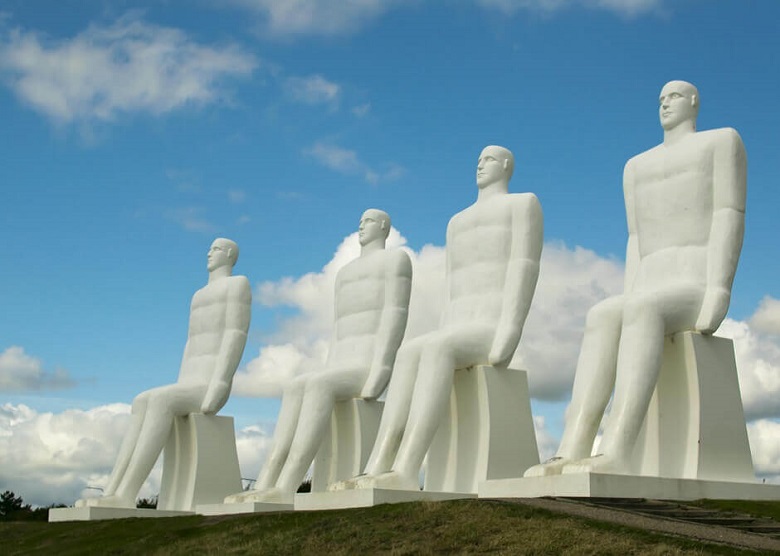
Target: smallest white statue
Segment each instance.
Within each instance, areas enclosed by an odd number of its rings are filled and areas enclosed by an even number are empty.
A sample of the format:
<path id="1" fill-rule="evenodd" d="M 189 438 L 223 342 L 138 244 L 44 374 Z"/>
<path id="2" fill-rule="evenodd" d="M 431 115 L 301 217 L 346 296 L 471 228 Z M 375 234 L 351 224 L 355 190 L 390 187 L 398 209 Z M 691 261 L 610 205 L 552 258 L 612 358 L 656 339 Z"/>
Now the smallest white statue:
<path id="1" fill-rule="evenodd" d="M 193 413 L 216 414 L 227 401 L 231 390 L 233 377 L 242 356 L 250 323 L 251 305 L 251 287 L 246 277 L 231 275 L 239 253 L 236 243 L 228 239 L 219 238 L 213 242 L 207 255 L 209 276 L 207 285 L 196 292 L 192 299 L 188 334 L 177 383 L 144 391 L 134 399 L 130 427 L 123 441 L 111 476 L 103 497 L 78 500 L 75 507 L 93 506 L 135 508 L 136 496 L 162 451 L 171 432 L 175 417 Z"/>

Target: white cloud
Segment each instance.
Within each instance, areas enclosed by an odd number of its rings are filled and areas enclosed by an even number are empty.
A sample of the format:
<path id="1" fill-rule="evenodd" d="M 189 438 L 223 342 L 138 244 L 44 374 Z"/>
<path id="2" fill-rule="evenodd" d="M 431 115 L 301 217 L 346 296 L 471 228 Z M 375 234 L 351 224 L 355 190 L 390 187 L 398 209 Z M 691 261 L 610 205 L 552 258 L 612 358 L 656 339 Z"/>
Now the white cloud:
<path id="1" fill-rule="evenodd" d="M 348 175 L 360 175 L 367 182 L 373 185 L 383 182 L 393 181 L 402 177 L 405 171 L 401 166 L 394 164 L 388 164 L 381 170 L 375 169 L 362 161 L 355 150 L 343 148 L 328 142 L 317 142 L 312 146 L 303 150 L 304 154 L 313 158 L 326 167 L 337 172 Z"/>
<path id="2" fill-rule="evenodd" d="M 210 233 L 217 230 L 217 226 L 213 223 L 206 219 L 203 215 L 205 211 L 203 208 L 190 206 L 173 209 L 166 212 L 165 216 L 170 220 L 181 226 L 184 230 L 188 231 Z"/>
<path id="3" fill-rule="evenodd" d="M 359 118 L 365 117 L 369 113 L 371 109 L 371 103 L 368 102 L 363 104 L 355 106 L 351 109 L 352 114 Z"/>
<path id="4" fill-rule="evenodd" d="M 373 21 L 396 5 L 408 2 L 407 0 L 272 0 L 232 0 L 233 4 L 242 7 L 260 15 L 263 21 L 263 29 L 265 33 L 281 38 L 287 38 L 306 35 L 339 35 L 357 30 Z"/>
<path id="5" fill-rule="evenodd" d="M 246 200 L 246 192 L 242 190 L 234 189 L 228 190 L 228 198 L 231 203 L 237 204 L 241 203 Z"/>
<path id="6" fill-rule="evenodd" d="M 63 389 L 73 386 L 74 382 L 66 371 L 62 369 L 56 369 L 52 372 L 44 370 L 41 360 L 26 353 L 21 346 L 10 346 L 0 353 L 0 391 L 33 391 Z"/>
<path id="7" fill-rule="evenodd" d="M 6 83 L 22 101 L 58 123 L 112 121 L 122 113 L 143 112 L 159 115 L 190 105 L 200 105 L 228 99 L 222 83 L 227 77 L 248 76 L 257 65 L 256 58 L 233 45 L 210 46 L 197 43 L 181 30 L 147 23 L 136 14 L 128 14 L 110 25 L 91 25 L 73 38 L 53 40 L 33 31 L 13 29 L 0 39 L 0 69 Z"/>
<path id="8" fill-rule="evenodd" d="M 281 39 L 289 39 L 308 35 L 330 36 L 359 31 L 372 23 L 388 12 L 402 6 L 421 2 L 410 0 L 231 0 L 232 4 L 256 14 L 260 17 L 262 33 Z M 551 13 L 577 6 L 608 11 L 627 16 L 635 16 L 654 11 L 664 6 L 663 0 L 473 0 L 476 5 L 487 10 L 494 10 L 506 15 L 511 15 L 523 10 Z"/>
<path id="9" fill-rule="evenodd" d="M 601 9 L 615 12 L 622 15 L 634 16 L 649 12 L 661 7 L 664 0 L 475 0 L 477 5 L 487 9 L 497 10 L 506 15 L 511 15 L 521 10 L 541 11 L 549 13 L 576 6 L 581 6 L 593 9 Z"/>
<path id="10" fill-rule="evenodd" d="M 336 83 L 329 81 L 319 74 L 306 77 L 289 77 L 284 82 L 284 87 L 287 92 L 289 97 L 294 101 L 311 105 L 327 104 L 334 108 L 337 106 L 341 91 L 341 86 Z"/>
<path id="11" fill-rule="evenodd" d="M 780 483 L 780 437 L 780 423 L 776 420 L 763 419 L 748 424 L 748 432 L 755 471 L 758 477 L 773 483 Z"/>
<path id="12" fill-rule="evenodd" d="M 780 336 L 780 300 L 775 299 L 770 296 L 765 296 L 761 301 L 759 306 L 755 313 L 750 317 L 749 322 L 751 328 L 760 333 L 765 333 Z"/>
<path id="13" fill-rule="evenodd" d="M 763 417 L 780 417 L 780 336 L 763 333 L 759 327 L 753 326 L 756 317 L 765 314 L 765 299 L 754 316 L 747 322 L 743 322 L 726 319 L 717 331 L 718 336 L 733 338 L 740 386 L 746 418 L 751 420 Z"/>
<path id="14" fill-rule="evenodd" d="M 92 487 L 102 488 L 107 484 L 120 444 L 129 424 L 130 406 L 126 404 L 110 404 L 85 411 L 72 409 L 59 413 L 39 413 L 27 406 L 6 403 L 0 406 L 0 486 L 22 496 L 26 503 L 43 506 L 58 503 L 72 504 L 78 498 L 100 496 L 100 490 L 87 488 Z M 242 476 L 254 478 L 265 458 L 270 442 L 270 436 L 264 428 L 258 425 L 236 431 L 236 439 Z M 152 497 L 159 494 L 162 468 L 160 459 L 139 493 L 138 497 Z"/>

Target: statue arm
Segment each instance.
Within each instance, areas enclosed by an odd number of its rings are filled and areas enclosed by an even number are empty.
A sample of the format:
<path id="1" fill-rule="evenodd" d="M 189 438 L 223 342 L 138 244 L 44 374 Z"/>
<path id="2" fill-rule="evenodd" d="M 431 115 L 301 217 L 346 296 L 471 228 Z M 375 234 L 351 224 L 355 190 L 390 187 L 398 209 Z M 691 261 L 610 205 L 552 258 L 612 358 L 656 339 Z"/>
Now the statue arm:
<path id="1" fill-rule="evenodd" d="M 407 322 L 411 289 L 412 271 L 411 262 L 408 255 L 402 250 L 397 250 L 389 253 L 385 275 L 385 297 L 381 313 L 379 325 L 376 334 L 374 352 L 368 377 L 361 392 L 361 397 L 365 399 L 375 399 L 380 396 L 389 381 L 397 351 L 403 338 Z"/>
<path id="2" fill-rule="evenodd" d="M 697 331 L 707 334 L 714 332 L 725 317 L 729 306 L 732 285 L 743 240 L 746 191 L 746 154 L 741 138 L 734 129 L 724 130 L 725 137 L 717 141 L 713 162 L 713 215 L 707 250 L 707 284 L 702 305 L 695 327 Z"/>
<path id="3" fill-rule="evenodd" d="M 543 241 L 543 220 L 541 207 L 535 195 L 529 193 L 527 198 L 512 208 L 512 243 L 504 287 L 502 310 L 495 336 L 489 354 L 488 363 L 498 367 L 507 366 L 517 348 L 526 318 L 530 308 L 538 277 Z"/>
<path id="4" fill-rule="evenodd" d="M 233 377 L 241 359 L 246 342 L 249 328 L 251 313 L 251 289 L 247 278 L 243 276 L 229 277 L 230 282 L 226 301 L 225 318 L 225 327 L 212 376 L 205 396 L 201 406 L 201 412 L 208 414 L 214 414 L 227 402 L 231 389 Z"/>
<path id="5" fill-rule="evenodd" d="M 624 293 L 628 293 L 632 290 L 639 264 L 640 258 L 636 224 L 635 207 L 634 171 L 632 162 L 630 159 L 626 164 L 624 169 L 623 182 L 624 195 L 628 233 L 628 238 L 626 250 L 626 255 L 624 279 Z"/>

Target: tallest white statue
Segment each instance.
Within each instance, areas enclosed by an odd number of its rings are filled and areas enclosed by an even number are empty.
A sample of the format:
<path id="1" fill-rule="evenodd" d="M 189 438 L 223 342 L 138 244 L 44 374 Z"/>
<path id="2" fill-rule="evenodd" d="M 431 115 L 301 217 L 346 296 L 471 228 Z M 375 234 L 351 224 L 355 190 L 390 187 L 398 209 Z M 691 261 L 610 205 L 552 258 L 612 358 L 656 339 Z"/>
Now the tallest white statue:
<path id="1" fill-rule="evenodd" d="M 556 456 L 524 473 L 526 477 L 579 472 L 629 472 L 629 461 L 659 376 L 665 336 L 683 331 L 714 332 L 725 317 L 743 238 L 746 188 L 746 155 L 739 134 L 730 128 L 696 132 L 696 120 L 700 103 L 698 91 L 691 83 L 673 80 L 664 86 L 659 97 L 659 114 L 664 133 L 663 143 L 630 159 L 625 166 L 623 183 L 629 236 L 627 245 L 624 293 L 597 304 L 589 311 L 563 437 Z M 614 388 L 614 399 L 597 456 L 589 457 L 599 424 Z"/>

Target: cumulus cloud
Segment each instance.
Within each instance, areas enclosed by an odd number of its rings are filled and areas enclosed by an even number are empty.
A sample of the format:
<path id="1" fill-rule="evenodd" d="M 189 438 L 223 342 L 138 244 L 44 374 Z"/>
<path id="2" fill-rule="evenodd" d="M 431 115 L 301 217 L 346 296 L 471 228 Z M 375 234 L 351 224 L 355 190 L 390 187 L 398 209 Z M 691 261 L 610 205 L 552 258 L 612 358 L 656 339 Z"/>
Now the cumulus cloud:
<path id="1" fill-rule="evenodd" d="M 486 9 L 497 10 L 506 15 L 510 15 L 522 10 L 540 11 L 549 13 L 558 11 L 562 9 L 578 6 L 594 9 L 601 9 L 611 11 L 622 15 L 633 16 L 652 11 L 662 6 L 662 0 L 476 0 L 476 4 Z"/>
<path id="2" fill-rule="evenodd" d="M 232 4 L 258 15 L 263 34 L 286 40 L 302 36 L 337 36 L 361 30 L 392 10 L 415 3 L 409 0 L 290 0 L 283 2 L 272 0 L 231 0 Z M 591 9 L 604 10 L 627 16 L 636 16 L 656 10 L 663 6 L 663 0 L 473 0 L 476 5 L 489 11 L 497 11 L 504 15 L 511 15 L 523 10 L 544 12 L 549 14 L 568 8 L 579 6 Z"/>
<path id="3" fill-rule="evenodd" d="M 347 175 L 360 175 L 367 182 L 373 185 L 383 182 L 392 181 L 401 178 L 405 171 L 401 166 L 391 163 L 381 170 L 373 168 L 360 159 L 356 151 L 338 146 L 328 142 L 317 142 L 310 147 L 303 150 L 304 154 L 311 157 L 324 166 L 339 173 Z"/>
<path id="4" fill-rule="evenodd" d="M 0 355 L 0 391 L 12 392 L 31 391 L 54 390 L 68 388 L 75 384 L 67 371 L 58 368 L 53 371 L 46 371 L 43 367 L 41 360 L 26 353 L 23 347 L 17 346 L 12 346 L 5 349 Z"/>
<path id="5" fill-rule="evenodd" d="M 229 99 L 223 83 L 227 78 L 248 76 L 259 65 L 255 57 L 234 45 L 209 46 L 197 43 L 181 30 L 147 23 L 136 14 L 129 14 L 108 25 L 92 24 L 84 31 L 69 39 L 53 39 L 33 31 L 13 29 L 0 39 L 0 70 L 5 82 L 24 103 L 58 123 L 112 121 L 122 113 L 143 112 L 159 115 L 190 105 L 201 105 Z"/>
<path id="6" fill-rule="evenodd" d="M 289 0 L 282 2 L 275 0 L 231 0 L 232 4 L 246 9 L 261 16 L 263 31 L 267 34 L 281 38 L 287 38 L 306 35 L 339 35 L 357 30 L 375 20 L 396 5 L 408 2 L 408 0 Z"/>
<path id="7" fill-rule="evenodd" d="M 289 77 L 284 82 L 284 87 L 291 100 L 305 104 L 312 105 L 318 105 L 325 104 L 335 108 L 338 102 L 342 88 L 339 84 L 330 81 L 318 74 L 306 77 Z"/>
<path id="8" fill-rule="evenodd" d="M 754 316 L 747 322 L 726 319 L 717 331 L 717 335 L 733 339 L 740 386 L 746 418 L 750 420 L 766 417 L 780 417 L 780 335 L 765 333 L 760 326 L 752 326 L 757 316 L 764 315 L 765 299 Z"/>
<path id="9" fill-rule="evenodd" d="M 216 231 L 218 226 L 204 217 L 205 209 L 201 207 L 190 206 L 171 209 L 165 212 L 165 217 L 169 220 L 177 224 L 187 231 L 209 233 Z"/>
<path id="10" fill-rule="evenodd" d="M 772 483 L 780 483 L 780 441 L 780 421 L 768 419 L 762 419 L 748 424 L 748 432 L 755 471 L 758 477 Z"/>
<path id="11" fill-rule="evenodd" d="M 22 404 L 18 405 L 7 403 L 0 406 L 0 484 L 3 490 L 8 489 L 23 497 L 26 503 L 43 506 L 59 503 L 71 505 L 78 498 L 99 496 L 107 483 L 122 439 L 129 425 L 130 406 L 126 404 L 110 404 L 85 411 L 72 409 L 59 413 L 40 413 Z M 255 425 L 237 431 L 236 438 L 242 477 L 255 477 L 265 459 L 270 442 L 270 434 L 263 426 Z M 160 459 L 137 496 L 147 498 L 159 495 L 162 470 Z"/>

